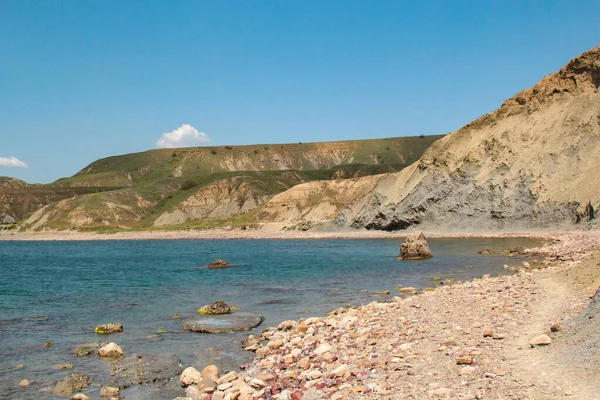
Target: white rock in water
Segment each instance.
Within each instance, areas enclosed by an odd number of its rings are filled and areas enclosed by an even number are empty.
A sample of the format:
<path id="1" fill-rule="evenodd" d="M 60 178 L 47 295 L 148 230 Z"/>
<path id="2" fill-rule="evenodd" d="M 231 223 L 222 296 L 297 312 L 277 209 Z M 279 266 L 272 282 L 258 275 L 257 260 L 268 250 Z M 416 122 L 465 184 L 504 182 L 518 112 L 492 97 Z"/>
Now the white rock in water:
<path id="1" fill-rule="evenodd" d="M 124 353 L 120 346 L 113 342 L 112 342 L 99 349 L 99 355 L 102 357 L 112 358 L 116 358 L 120 357 L 124 355 Z"/>

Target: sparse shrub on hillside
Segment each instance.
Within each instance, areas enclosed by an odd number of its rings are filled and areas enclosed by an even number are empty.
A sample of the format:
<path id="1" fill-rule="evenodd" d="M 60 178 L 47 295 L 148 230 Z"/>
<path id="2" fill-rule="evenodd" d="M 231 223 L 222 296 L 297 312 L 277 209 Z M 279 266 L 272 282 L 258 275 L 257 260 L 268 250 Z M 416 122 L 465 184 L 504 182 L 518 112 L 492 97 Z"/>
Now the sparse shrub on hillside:
<path id="1" fill-rule="evenodd" d="M 218 152 L 214 149 L 213 148 L 210 152 L 211 154 L 216 155 L 217 153 Z"/>
<path id="2" fill-rule="evenodd" d="M 420 136 L 418 137 L 422 139 L 426 137 L 425 136 L 424 134 L 420 134 L 422 135 L 418 135 Z"/>
<path id="3" fill-rule="evenodd" d="M 177 153 L 175 152 L 173 152 L 171 156 L 173 158 L 177 157 Z"/>
<path id="4" fill-rule="evenodd" d="M 17 224 L 15 223 L 10 223 L 6 224 L 4 223 L 0 223 L 0 230 L 13 230 L 17 228 Z"/>
<path id="5" fill-rule="evenodd" d="M 225 149 L 230 150 L 232 150 L 232 146 L 225 146 Z"/>
<path id="6" fill-rule="evenodd" d="M 254 150 L 254 154 L 259 154 L 258 150 Z"/>
<path id="7" fill-rule="evenodd" d="M 197 184 L 195 181 L 191 180 L 186 180 L 188 181 L 184 181 L 181 185 L 180 190 L 188 190 L 193 188 L 197 186 Z"/>

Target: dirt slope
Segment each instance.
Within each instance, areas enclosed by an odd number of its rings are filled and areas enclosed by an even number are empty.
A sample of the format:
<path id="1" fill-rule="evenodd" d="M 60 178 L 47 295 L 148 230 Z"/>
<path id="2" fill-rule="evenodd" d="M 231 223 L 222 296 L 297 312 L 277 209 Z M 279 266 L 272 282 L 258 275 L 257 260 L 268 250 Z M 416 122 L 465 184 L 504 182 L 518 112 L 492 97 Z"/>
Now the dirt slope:
<path id="1" fill-rule="evenodd" d="M 0 225 L 10 225 L 25 218 L 46 205 L 55 202 L 87 193 L 96 192 L 104 189 L 87 187 L 79 188 L 68 188 L 54 187 L 47 185 L 33 185 L 14 178 L 4 177 L 0 177 Z"/>
<path id="2" fill-rule="evenodd" d="M 340 226 L 385 230 L 404 229 L 416 224 L 435 229 L 527 229 L 560 225 L 564 227 L 589 220 L 600 202 L 600 126 L 600 46 L 575 58 L 559 71 L 544 78 L 534 86 L 505 101 L 499 109 L 484 116 L 434 143 L 417 162 L 400 172 L 379 179 L 377 185 L 368 194 L 358 193 L 335 218 L 333 223 Z M 278 196 L 277 202 L 294 201 L 316 183 L 310 183 L 305 186 L 300 185 Z M 293 220 L 295 211 L 271 214 L 272 221 Z M 323 189 L 330 193 L 338 191 L 338 197 L 344 196 L 344 188 L 335 183 L 328 183 Z M 365 185 L 371 184 L 371 178 L 365 178 Z M 275 205 L 268 203 L 265 209 L 271 209 Z"/>
<path id="3" fill-rule="evenodd" d="M 250 212 L 265 203 L 271 196 L 265 191 L 240 177 L 229 178 L 214 182 L 202 188 L 180 203 L 173 209 L 164 213 L 154 221 L 153 226 L 164 226 L 180 224 L 190 221 L 208 218 L 217 218 L 233 216 Z"/>

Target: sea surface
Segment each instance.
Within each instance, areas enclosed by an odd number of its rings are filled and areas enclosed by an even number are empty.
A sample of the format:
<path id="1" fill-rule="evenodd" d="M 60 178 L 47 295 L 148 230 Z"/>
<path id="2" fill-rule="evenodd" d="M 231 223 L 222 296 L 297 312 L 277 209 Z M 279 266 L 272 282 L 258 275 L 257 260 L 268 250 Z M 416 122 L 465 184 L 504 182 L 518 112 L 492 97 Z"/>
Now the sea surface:
<path id="1" fill-rule="evenodd" d="M 107 384 L 109 365 L 94 357 L 75 357 L 70 351 L 78 344 L 96 341 L 115 341 L 129 354 L 177 353 L 184 365 L 205 366 L 207 348 L 231 356 L 233 363 L 247 362 L 251 354 L 241 351 L 239 343 L 249 332 L 215 335 L 184 332 L 181 327 L 181 320 L 196 315 L 197 308 L 220 299 L 245 311 L 264 315 L 265 321 L 255 332 L 285 320 L 322 315 L 338 307 L 388 299 L 398 294 L 396 288 L 400 286 L 428 287 L 434 285 L 433 278 L 467 280 L 487 274 L 497 275 L 508 273 L 501 266 L 506 263 L 516 264 L 522 261 L 514 257 L 480 255 L 476 252 L 485 248 L 501 250 L 523 245 L 536 246 L 540 242 L 532 239 L 509 238 L 503 239 L 432 239 L 428 241 L 434 257 L 424 261 L 400 261 L 395 259 L 399 251 L 400 240 L 375 239 L 369 240 L 192 240 L 0 242 L 0 398 L 33 398 L 32 394 L 73 372 L 84 372 L 94 377 L 94 382 Z M 107 337 L 94 334 L 95 325 L 114 321 L 124 324 L 124 332 Z M 232 264 L 232 268 L 217 270 L 203 267 L 216 258 L 223 258 Z M 73 363 L 75 371 L 57 371 L 50 366 L 61 363 Z M 28 379 L 33 384 L 24 390 L 18 386 L 21 379 Z M 373 293 L 386 290 L 392 293 L 387 296 Z M 54 346 L 47 348 L 42 345 L 50 341 Z M 173 319 L 176 312 L 182 319 Z M 90 394 L 97 396 L 97 387 Z M 25 368 L 15 369 L 21 363 Z"/>

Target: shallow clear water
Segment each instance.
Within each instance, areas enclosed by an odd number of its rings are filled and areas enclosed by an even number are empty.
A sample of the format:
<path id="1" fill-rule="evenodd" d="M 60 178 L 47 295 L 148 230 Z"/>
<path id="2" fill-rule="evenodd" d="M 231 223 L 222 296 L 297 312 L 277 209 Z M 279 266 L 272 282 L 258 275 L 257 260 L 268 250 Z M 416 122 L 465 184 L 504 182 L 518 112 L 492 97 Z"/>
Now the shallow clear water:
<path id="1" fill-rule="evenodd" d="M 106 383 L 108 366 L 94 357 L 83 358 L 72 356 L 71 351 L 77 344 L 108 339 L 92 332 L 99 323 L 118 321 L 124 324 L 125 332 L 109 337 L 120 344 L 127 353 L 176 353 L 184 363 L 201 367 L 195 353 L 199 349 L 215 348 L 238 353 L 239 343 L 248 333 L 212 335 L 183 332 L 180 321 L 171 317 L 178 312 L 183 318 L 195 315 L 197 308 L 217 300 L 223 300 L 246 311 L 265 315 L 265 321 L 259 329 L 276 324 L 283 320 L 323 314 L 342 305 L 364 303 L 393 296 L 397 286 L 424 287 L 430 285 L 434 276 L 464 280 L 488 274 L 502 274 L 507 257 L 478 255 L 477 251 L 487 248 L 504 249 L 538 244 L 530 239 L 432 239 L 428 241 L 435 258 L 421 261 L 399 261 L 394 258 L 398 254 L 400 240 L 184 240 L 162 241 L 14 242 L 0 242 L 0 395 L 10 393 L 9 398 L 27 397 L 24 390 L 15 388 L 23 377 L 36 382 L 39 388 L 74 371 L 57 371 L 49 367 L 57 363 L 74 363 L 75 371 L 91 373 L 96 381 Z M 217 257 L 227 259 L 234 267 L 221 270 L 201 268 Z M 373 296 L 374 291 L 391 290 L 391 296 Z M 168 332 L 148 340 L 159 329 Z M 43 348 L 44 342 L 53 342 L 54 348 Z M 26 365 L 24 369 L 14 370 L 16 364 Z M 472 263 L 476 268 L 463 268 Z"/>

